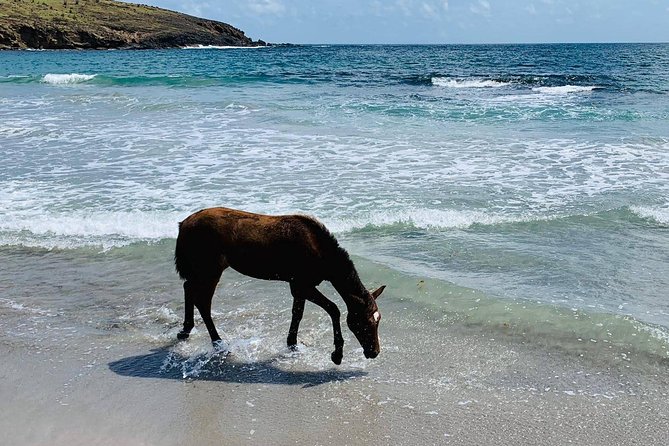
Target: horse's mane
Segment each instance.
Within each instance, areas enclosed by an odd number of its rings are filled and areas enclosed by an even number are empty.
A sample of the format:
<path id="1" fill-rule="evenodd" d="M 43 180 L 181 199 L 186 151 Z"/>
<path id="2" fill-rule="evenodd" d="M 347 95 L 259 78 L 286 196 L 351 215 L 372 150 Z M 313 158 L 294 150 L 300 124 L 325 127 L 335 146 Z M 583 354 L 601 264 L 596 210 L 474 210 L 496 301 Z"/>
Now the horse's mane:
<path id="1" fill-rule="evenodd" d="M 345 281 L 356 288 L 353 291 L 362 296 L 366 290 L 362 284 L 356 269 L 352 261 L 348 252 L 340 245 L 338 241 L 325 225 L 318 220 L 310 216 L 304 215 L 298 215 L 304 224 L 310 228 L 312 233 L 316 236 L 319 246 L 323 249 L 323 253 L 329 266 L 334 274 L 333 278 Z"/>
<path id="2" fill-rule="evenodd" d="M 315 218 L 307 215 L 298 214 L 297 217 L 310 229 L 312 234 L 317 238 L 318 246 L 322 248 L 328 256 L 332 256 L 333 260 L 345 264 L 353 264 L 348 253 L 343 247 L 341 247 L 338 241 L 325 225 Z"/>

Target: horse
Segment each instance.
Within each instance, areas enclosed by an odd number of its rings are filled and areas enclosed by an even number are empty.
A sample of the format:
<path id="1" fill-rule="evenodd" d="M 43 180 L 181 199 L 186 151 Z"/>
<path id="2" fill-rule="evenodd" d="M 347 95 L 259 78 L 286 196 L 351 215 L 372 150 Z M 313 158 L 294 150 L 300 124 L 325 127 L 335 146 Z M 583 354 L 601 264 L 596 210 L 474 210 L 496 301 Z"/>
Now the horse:
<path id="1" fill-rule="evenodd" d="M 332 320 L 335 348 L 330 359 L 337 365 L 341 364 L 344 344 L 340 324 L 340 311 L 336 304 L 323 295 L 316 287 L 324 281 L 330 282 L 346 304 L 348 313 L 345 321 L 363 349 L 364 356 L 369 359 L 377 357 L 380 351 L 378 329 L 381 317 L 376 301 L 386 286 L 370 291 L 363 286 L 353 263 L 348 254 L 324 225 L 314 218 L 304 215 L 264 215 L 220 207 L 204 209 L 192 214 L 180 223 L 174 258 L 177 272 L 184 281 L 185 314 L 183 328 L 176 336 L 181 340 L 187 339 L 194 325 L 194 306 L 198 310 L 215 347 L 222 343 L 211 316 L 212 297 L 223 271 L 229 267 L 244 275 L 259 279 L 288 282 L 293 299 L 291 321 L 286 344 L 292 349 L 296 349 L 298 328 L 303 316 L 305 301 L 310 301 L 325 310 Z"/>

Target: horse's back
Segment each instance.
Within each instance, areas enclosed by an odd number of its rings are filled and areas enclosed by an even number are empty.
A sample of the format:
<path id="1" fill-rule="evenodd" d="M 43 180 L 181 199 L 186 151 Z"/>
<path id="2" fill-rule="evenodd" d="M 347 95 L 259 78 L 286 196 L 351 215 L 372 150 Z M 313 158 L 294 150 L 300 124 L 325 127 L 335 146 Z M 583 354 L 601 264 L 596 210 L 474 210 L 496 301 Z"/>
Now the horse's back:
<path id="1" fill-rule="evenodd" d="M 321 283 L 325 274 L 324 260 L 330 236 L 326 229 L 318 222 L 310 217 L 298 215 L 271 216 L 224 208 L 209 208 L 195 213 L 184 220 L 180 225 L 175 258 L 177 269 L 183 278 L 194 275 L 219 274 L 225 267 L 229 266 L 243 274 L 258 278 L 291 281 L 298 280 Z"/>

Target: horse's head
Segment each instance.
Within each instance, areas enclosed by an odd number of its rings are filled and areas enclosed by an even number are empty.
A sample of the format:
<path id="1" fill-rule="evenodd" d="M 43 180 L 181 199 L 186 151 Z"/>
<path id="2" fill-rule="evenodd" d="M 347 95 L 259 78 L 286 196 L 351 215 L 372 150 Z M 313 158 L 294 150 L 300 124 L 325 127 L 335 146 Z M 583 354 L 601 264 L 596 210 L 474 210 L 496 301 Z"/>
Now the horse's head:
<path id="1" fill-rule="evenodd" d="M 353 333 L 362 347 L 366 358 L 371 359 L 377 357 L 380 351 L 380 346 L 378 334 L 378 329 L 381 317 L 378 307 L 375 301 L 386 287 L 382 286 L 372 292 L 368 292 L 369 296 L 365 296 L 363 300 L 367 303 L 360 308 L 349 312 L 347 316 L 347 324 L 349 328 Z"/>

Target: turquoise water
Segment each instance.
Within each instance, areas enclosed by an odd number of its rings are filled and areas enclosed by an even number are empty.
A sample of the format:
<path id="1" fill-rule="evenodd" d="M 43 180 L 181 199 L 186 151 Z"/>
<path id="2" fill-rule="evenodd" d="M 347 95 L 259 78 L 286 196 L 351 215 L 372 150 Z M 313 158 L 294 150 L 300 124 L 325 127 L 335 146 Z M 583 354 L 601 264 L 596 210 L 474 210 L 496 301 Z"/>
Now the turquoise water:
<path id="1" fill-rule="evenodd" d="M 87 293 L 85 276 L 77 292 L 54 300 L 43 291 L 25 292 L 16 283 L 44 273 L 30 269 L 50 252 L 65 270 L 70 262 L 87 263 L 93 257 L 104 269 L 86 268 L 84 273 L 105 277 L 104 267 L 127 275 L 122 289 L 148 307 L 157 304 L 143 288 L 148 282 L 142 271 L 156 271 L 159 264 L 171 278 L 169 261 L 179 221 L 200 208 L 220 205 L 265 213 L 308 213 L 322 220 L 358 260 L 368 277 L 395 284 L 394 296 L 462 315 L 478 307 L 477 323 L 496 325 L 502 314 L 524 326 L 551 326 L 548 334 L 588 332 L 619 320 L 621 343 L 628 342 L 627 325 L 641 323 L 657 342 L 666 342 L 669 325 L 669 45 L 601 45 L 441 46 L 308 46 L 247 49 L 75 52 L 2 52 L 0 56 L 0 253 L 7 267 L 2 277 L 5 307 L 75 307 Z M 176 280 L 169 292 L 175 308 L 182 302 Z M 428 294 L 416 291 L 416 284 L 432 284 Z M 446 297 L 457 289 L 457 300 Z"/>

